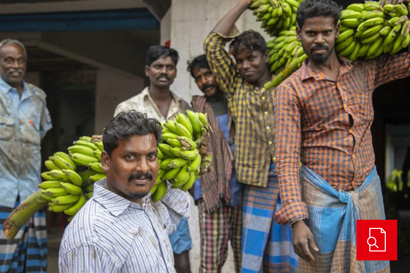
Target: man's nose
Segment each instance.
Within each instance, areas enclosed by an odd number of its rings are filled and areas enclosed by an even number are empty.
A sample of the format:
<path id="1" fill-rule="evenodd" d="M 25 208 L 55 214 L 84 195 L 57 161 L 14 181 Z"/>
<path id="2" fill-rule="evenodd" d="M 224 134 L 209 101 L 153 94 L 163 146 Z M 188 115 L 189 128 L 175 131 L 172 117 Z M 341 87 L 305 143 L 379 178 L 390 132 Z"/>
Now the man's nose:
<path id="1" fill-rule="evenodd" d="M 243 67 L 244 69 L 248 69 L 250 66 L 250 62 L 246 60 L 243 62 Z"/>
<path id="2" fill-rule="evenodd" d="M 138 171 L 144 173 L 148 172 L 150 168 L 149 169 L 149 165 L 147 159 L 143 158 L 142 159 L 138 161 L 136 167 L 136 171 Z"/>
<path id="3" fill-rule="evenodd" d="M 323 44 L 324 42 L 324 38 L 322 34 L 318 34 L 315 39 L 315 43 L 319 44 Z"/>

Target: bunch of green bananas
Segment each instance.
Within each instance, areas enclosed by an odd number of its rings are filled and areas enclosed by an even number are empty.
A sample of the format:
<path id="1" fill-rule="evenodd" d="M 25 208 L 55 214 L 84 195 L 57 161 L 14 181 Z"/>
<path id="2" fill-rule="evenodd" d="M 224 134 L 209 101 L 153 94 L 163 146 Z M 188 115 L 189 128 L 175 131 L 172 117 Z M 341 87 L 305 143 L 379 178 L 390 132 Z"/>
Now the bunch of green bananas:
<path id="1" fill-rule="evenodd" d="M 250 8 L 254 10 L 254 15 L 256 15 L 258 21 L 262 21 L 261 26 L 270 36 L 275 36 L 283 30 L 287 30 L 291 27 L 296 25 L 296 12 L 300 4 L 304 0 L 254 0 Z"/>
<path id="2" fill-rule="evenodd" d="M 38 185 L 42 190 L 41 197 L 48 201 L 48 209 L 54 212 L 63 212 L 70 216 L 69 221 L 81 208 L 92 195 L 93 189 L 93 183 L 106 177 L 101 165 L 101 154 L 103 147 L 100 137 L 92 138 L 88 136 L 82 136 L 79 140 L 75 141 L 73 146 L 68 147 L 69 154 L 60 151 L 51 156 L 44 163 L 46 167 L 49 171 L 43 172 L 41 175 L 44 181 Z"/>
<path id="3" fill-rule="evenodd" d="M 363 4 L 357 3 L 349 5 L 346 9 L 342 11 L 340 22 L 340 34 L 336 41 L 336 52 L 352 61 L 356 60 L 359 58 L 372 59 L 384 53 L 395 54 L 410 44 L 410 22 L 408 16 L 408 7 L 404 4 L 393 5 L 391 4 L 380 6 L 379 2 L 370 1 Z"/>
<path id="4" fill-rule="evenodd" d="M 175 116 L 175 121 L 169 120 L 163 123 L 162 138 L 162 142 L 158 144 L 158 158 L 160 167 L 157 178 L 151 192 L 152 201 L 156 202 L 162 199 L 167 194 L 167 180 L 172 184 L 172 188 L 178 188 L 184 190 L 190 189 L 194 184 L 199 175 L 210 171 L 209 166 L 212 160 L 212 154 L 207 153 L 207 142 L 211 128 L 208 123 L 206 114 L 186 110 L 187 115 L 180 113 Z"/>

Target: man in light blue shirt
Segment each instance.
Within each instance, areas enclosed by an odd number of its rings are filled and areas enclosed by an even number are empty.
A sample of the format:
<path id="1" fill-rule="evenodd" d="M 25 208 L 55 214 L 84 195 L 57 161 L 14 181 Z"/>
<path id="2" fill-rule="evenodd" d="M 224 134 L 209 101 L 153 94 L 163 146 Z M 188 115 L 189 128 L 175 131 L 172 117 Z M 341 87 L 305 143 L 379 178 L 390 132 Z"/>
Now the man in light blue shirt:
<path id="1" fill-rule="evenodd" d="M 27 54 L 24 45 L 16 40 L 7 39 L 0 42 L 0 170 L 0 220 L 2 224 L 15 207 L 38 189 L 38 185 L 41 181 L 40 175 L 41 163 L 41 140 L 52 127 L 50 116 L 46 104 L 46 94 L 36 86 L 24 82 L 23 78 L 26 70 Z M 6 242 L 2 226 L 0 224 L 0 272 L 47 272 L 47 240 L 45 216 L 44 211 L 40 211 L 19 231 L 13 242 Z"/>

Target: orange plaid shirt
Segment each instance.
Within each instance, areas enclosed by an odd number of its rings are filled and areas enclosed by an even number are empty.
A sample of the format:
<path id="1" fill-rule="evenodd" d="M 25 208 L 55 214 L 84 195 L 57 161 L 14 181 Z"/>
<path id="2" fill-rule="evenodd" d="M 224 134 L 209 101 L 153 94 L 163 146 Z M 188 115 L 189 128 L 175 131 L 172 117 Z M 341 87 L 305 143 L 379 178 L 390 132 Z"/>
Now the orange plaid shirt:
<path id="1" fill-rule="evenodd" d="M 308 218 L 308 213 L 306 205 L 302 200 L 299 178 L 299 160 L 319 175 L 337 190 L 349 191 L 359 187 L 375 165 L 375 157 L 372 142 L 371 127 L 374 116 L 372 101 L 372 95 L 375 88 L 391 81 L 410 76 L 410 53 L 392 55 L 385 55 L 372 60 L 353 62 L 340 57 L 342 63 L 337 81 L 326 79 L 324 73 L 314 71 L 307 66 L 307 60 L 304 65 L 277 88 L 274 104 L 276 119 L 276 166 L 278 171 L 282 208 L 275 215 L 275 220 L 281 224 L 290 223 L 301 218 Z"/>

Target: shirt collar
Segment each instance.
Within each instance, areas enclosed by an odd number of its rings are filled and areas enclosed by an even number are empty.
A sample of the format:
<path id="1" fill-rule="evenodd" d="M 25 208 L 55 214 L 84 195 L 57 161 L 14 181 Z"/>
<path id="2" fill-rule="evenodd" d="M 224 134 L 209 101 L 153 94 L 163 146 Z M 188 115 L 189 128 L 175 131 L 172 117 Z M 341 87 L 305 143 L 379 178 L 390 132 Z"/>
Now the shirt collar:
<path id="1" fill-rule="evenodd" d="M 2 77 L 0 77 L 0 92 L 5 94 L 16 88 L 9 85 L 8 83 L 4 81 Z M 32 94 L 30 90 L 24 80 L 22 82 L 23 88 L 22 99 L 31 96 Z"/>
<path id="2" fill-rule="evenodd" d="M 102 179 L 94 184 L 94 190 L 92 198 L 97 202 L 103 206 L 113 215 L 117 217 L 121 214 L 130 206 L 142 209 L 140 205 L 132 202 L 128 200 L 109 190 L 105 187 L 106 179 Z"/>
<path id="3" fill-rule="evenodd" d="M 324 73 L 315 71 L 308 67 L 309 58 L 303 62 L 301 69 L 301 79 L 302 81 L 306 80 L 310 78 L 314 78 L 317 81 L 326 79 Z M 345 73 L 350 70 L 353 66 L 353 63 L 349 60 L 339 55 L 337 56 L 341 64 L 340 73 L 340 75 Z"/>
<path id="4" fill-rule="evenodd" d="M 153 101 L 149 93 L 149 88 L 148 86 L 140 93 L 143 94 L 144 99 L 146 97 L 147 97 L 152 101 Z M 182 99 L 173 92 L 171 90 L 170 92 L 174 101 L 180 103 Z"/>

